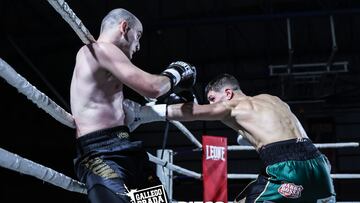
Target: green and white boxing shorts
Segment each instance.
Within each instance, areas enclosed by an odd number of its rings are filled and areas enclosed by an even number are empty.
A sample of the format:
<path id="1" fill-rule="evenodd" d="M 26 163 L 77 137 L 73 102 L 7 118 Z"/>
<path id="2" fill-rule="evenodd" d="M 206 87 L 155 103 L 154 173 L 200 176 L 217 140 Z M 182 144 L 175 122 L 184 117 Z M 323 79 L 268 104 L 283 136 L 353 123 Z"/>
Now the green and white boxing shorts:
<path id="1" fill-rule="evenodd" d="M 293 139 L 269 144 L 262 147 L 259 152 L 260 157 L 264 165 L 263 169 L 256 180 L 252 182 L 236 197 L 235 201 L 237 202 L 246 197 L 246 203 L 261 202 L 274 202 L 279 203 L 284 202 L 319 203 L 331 203 L 335 202 L 335 193 L 333 183 L 330 174 L 330 165 L 327 159 L 313 144 L 309 139 Z"/>

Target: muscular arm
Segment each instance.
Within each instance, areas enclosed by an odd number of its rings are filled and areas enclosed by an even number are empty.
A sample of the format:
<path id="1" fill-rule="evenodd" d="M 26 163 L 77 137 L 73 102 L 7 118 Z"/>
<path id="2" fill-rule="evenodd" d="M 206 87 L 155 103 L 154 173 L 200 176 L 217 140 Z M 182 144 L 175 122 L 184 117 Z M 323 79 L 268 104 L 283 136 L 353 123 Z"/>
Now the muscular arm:
<path id="1" fill-rule="evenodd" d="M 205 120 L 220 120 L 220 121 L 230 116 L 231 112 L 231 108 L 227 103 L 223 102 L 222 102 L 217 103 L 204 105 L 200 105 L 192 103 L 186 103 L 169 105 L 168 108 L 168 114 L 167 118 L 170 120 L 186 121 Z"/>
<path id="2" fill-rule="evenodd" d="M 124 84 L 140 94 L 147 97 L 155 98 L 164 94 L 170 90 L 170 81 L 168 77 L 148 73 L 133 65 L 123 52 L 118 48 L 112 44 L 104 43 L 98 43 L 93 45 L 94 49 L 91 51 L 95 59 L 96 59 L 100 66 L 110 72 Z"/>

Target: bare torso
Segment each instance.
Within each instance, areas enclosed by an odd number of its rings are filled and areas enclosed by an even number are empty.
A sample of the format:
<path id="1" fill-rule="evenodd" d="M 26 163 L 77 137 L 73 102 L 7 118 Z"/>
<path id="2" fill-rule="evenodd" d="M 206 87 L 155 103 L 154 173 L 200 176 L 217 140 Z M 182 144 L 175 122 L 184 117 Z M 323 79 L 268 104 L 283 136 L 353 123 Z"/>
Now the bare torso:
<path id="1" fill-rule="evenodd" d="M 95 43 L 84 47 L 77 53 L 76 63 L 70 89 L 71 110 L 76 124 L 77 132 L 77 137 L 80 137 L 88 133 L 98 130 L 125 124 L 124 123 L 124 113 L 122 108 L 123 94 L 123 84 L 110 73 L 99 65 L 94 54 L 89 47 L 96 49 L 97 47 Z"/>
<path id="2" fill-rule="evenodd" d="M 249 97 L 247 96 L 232 100 L 230 104 L 231 106 L 231 116 L 224 120 L 223 123 L 235 130 L 240 134 L 247 138 L 248 141 L 258 150 L 263 146 L 274 142 L 291 139 L 302 138 L 307 138 L 306 133 L 299 121 L 291 111 L 288 105 L 282 101 L 277 97 L 264 94 L 253 97 Z"/>

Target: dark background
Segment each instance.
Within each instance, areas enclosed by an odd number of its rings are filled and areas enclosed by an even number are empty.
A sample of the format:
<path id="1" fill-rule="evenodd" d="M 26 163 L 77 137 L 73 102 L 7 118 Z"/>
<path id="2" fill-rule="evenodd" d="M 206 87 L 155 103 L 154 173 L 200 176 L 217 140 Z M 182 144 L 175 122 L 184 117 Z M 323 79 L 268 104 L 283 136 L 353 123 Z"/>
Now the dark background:
<path id="1" fill-rule="evenodd" d="M 194 63 L 198 71 L 198 80 L 195 88 L 201 102 L 204 102 L 203 90 L 207 82 L 215 76 L 225 72 L 235 75 L 240 81 L 243 91 L 249 95 L 268 93 L 278 96 L 288 103 L 306 129 L 310 138 L 316 143 L 347 142 L 359 142 L 360 134 L 360 2 L 356 0 L 319 0 L 307 1 L 285 0 L 186 0 L 172 1 L 166 0 L 126 1 L 122 0 L 82 1 L 67 1 L 70 6 L 94 36 L 97 37 L 102 18 L 112 9 L 122 7 L 131 11 L 143 22 L 144 34 L 141 40 L 141 51 L 135 55 L 133 63 L 151 73 L 160 73 L 171 61 L 182 60 Z M 77 50 L 82 46 L 82 42 L 70 27 L 45 0 L 20 1 L 0 0 L 0 57 L 6 61 L 21 75 L 69 112 L 69 87 Z M 0 83 L 1 125 L 2 129 L 0 147 L 75 178 L 72 166 L 72 160 L 75 154 L 74 138 L 74 130 L 61 124 L 35 105 L 2 79 Z M 0 173 L 0 202 L 85 202 L 85 196 L 67 191 L 32 177 L 1 168 Z M 171 126 L 167 147 L 179 152 L 173 159 L 176 164 L 201 173 L 201 152 L 184 152 L 196 148 L 175 127 Z M 360 173 L 360 148 L 320 150 L 329 157 L 332 164 L 332 173 Z M 201 181 L 175 174 L 174 183 L 174 199 L 187 201 L 202 200 L 202 186 Z M 236 145 L 236 133 L 218 122 L 190 122 L 185 124 L 200 141 L 203 134 L 228 137 L 228 145 Z M 259 165 L 258 157 L 255 152 L 229 152 L 228 173 L 256 173 Z M 141 126 L 134 134 L 136 138 L 144 140 L 145 147 L 152 153 L 161 146 L 165 123 L 158 122 Z M 360 179 L 348 180 L 334 179 L 338 201 L 360 200 L 359 190 L 360 186 Z M 229 201 L 233 199 L 245 186 L 251 180 L 229 180 Z M 271 75 L 269 65 L 287 65 L 283 72 L 289 70 L 291 74 Z M 140 102 L 145 102 L 142 98 L 127 88 L 124 95 Z M 326 65 L 296 69 L 296 64 L 313 64 L 316 63 L 328 64 L 329 70 Z M 288 45 L 287 18 L 290 23 L 292 50 Z M 333 19 L 335 35 L 331 33 L 330 15 Z M 336 65 L 335 62 L 347 62 L 347 67 Z"/>

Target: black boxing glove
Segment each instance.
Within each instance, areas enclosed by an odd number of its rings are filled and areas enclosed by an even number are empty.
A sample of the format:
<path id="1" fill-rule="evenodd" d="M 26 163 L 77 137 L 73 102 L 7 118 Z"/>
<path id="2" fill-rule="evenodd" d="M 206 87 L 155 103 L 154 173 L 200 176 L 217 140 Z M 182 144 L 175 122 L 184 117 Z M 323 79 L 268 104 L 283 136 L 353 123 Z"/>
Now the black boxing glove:
<path id="1" fill-rule="evenodd" d="M 185 90 L 177 93 L 171 93 L 170 95 L 166 95 L 162 96 L 157 99 L 156 104 L 173 104 L 190 102 L 194 102 L 195 98 L 194 94 L 190 91 Z"/>
<path id="2" fill-rule="evenodd" d="M 177 96 L 174 98 L 174 102 L 178 101 L 175 99 L 179 98 L 177 99 L 183 103 L 190 102 L 194 102 L 195 98 L 195 97 L 192 91 L 186 90 L 179 92 L 175 94 Z M 179 103 L 180 103 L 180 102 L 176 102 Z"/>
<path id="3" fill-rule="evenodd" d="M 172 63 L 160 74 L 168 77 L 170 77 L 169 78 L 171 82 L 171 86 L 172 88 L 177 87 L 184 89 L 189 89 L 194 86 L 194 85 L 196 81 L 196 68 L 193 66 L 185 62 L 181 61 L 177 61 Z"/>

